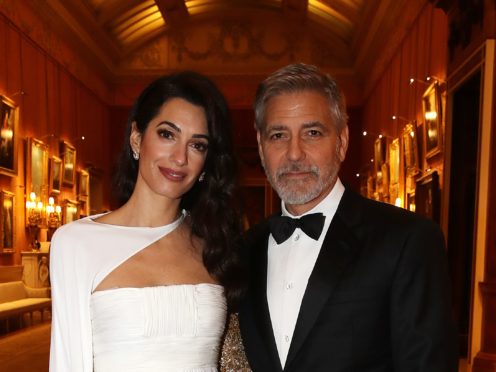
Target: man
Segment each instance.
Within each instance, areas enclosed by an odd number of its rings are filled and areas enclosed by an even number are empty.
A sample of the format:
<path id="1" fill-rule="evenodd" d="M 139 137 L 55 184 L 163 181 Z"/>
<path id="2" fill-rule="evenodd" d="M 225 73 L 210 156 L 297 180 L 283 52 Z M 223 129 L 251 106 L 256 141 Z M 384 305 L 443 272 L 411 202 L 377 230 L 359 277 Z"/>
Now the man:
<path id="1" fill-rule="evenodd" d="M 363 198 L 343 186 L 338 177 L 339 168 L 345 157 L 348 144 L 348 132 L 344 98 L 336 82 L 313 66 L 294 64 L 283 68 L 267 78 L 258 88 L 255 103 L 255 116 L 259 153 L 268 179 L 282 200 L 282 216 L 273 216 L 250 231 L 248 242 L 250 287 L 240 311 L 240 327 L 247 356 L 253 371 L 289 371 L 452 372 L 457 370 L 456 333 L 451 320 L 449 288 L 443 236 L 436 224 L 399 208 Z"/>

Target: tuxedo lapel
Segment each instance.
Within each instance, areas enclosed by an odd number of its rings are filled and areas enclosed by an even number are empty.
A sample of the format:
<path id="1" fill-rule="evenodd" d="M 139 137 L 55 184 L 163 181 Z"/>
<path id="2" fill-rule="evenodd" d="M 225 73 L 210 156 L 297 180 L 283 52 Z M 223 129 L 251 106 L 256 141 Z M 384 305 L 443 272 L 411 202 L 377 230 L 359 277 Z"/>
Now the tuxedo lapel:
<path id="1" fill-rule="evenodd" d="M 342 204 L 346 204 L 346 192 L 338 209 L 329 227 L 320 252 L 313 270 L 308 282 L 306 290 L 303 298 L 293 336 L 286 363 L 286 367 L 289 367 L 315 323 L 324 306 L 331 296 L 343 273 L 352 261 L 360 247 L 356 238 L 353 233 L 343 219 L 339 211 L 345 209 Z"/>
<path id="2" fill-rule="evenodd" d="M 255 315 L 255 321 L 265 344 L 264 350 L 266 350 L 270 359 L 274 366 L 278 366 L 277 370 L 282 371 L 282 369 L 274 337 L 267 298 L 267 279 L 268 243 L 269 231 L 267 227 L 260 235 L 257 242 L 254 246 L 256 247 L 256 253 L 253 257 L 255 263 L 255 267 L 252 284 L 253 284 L 253 311 Z"/>

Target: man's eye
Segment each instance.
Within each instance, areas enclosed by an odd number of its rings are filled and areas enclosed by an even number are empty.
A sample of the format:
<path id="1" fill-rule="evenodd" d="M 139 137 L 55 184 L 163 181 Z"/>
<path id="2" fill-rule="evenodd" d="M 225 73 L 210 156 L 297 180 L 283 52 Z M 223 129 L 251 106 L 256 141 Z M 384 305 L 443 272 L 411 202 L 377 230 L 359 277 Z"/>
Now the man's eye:
<path id="1" fill-rule="evenodd" d="M 269 138 L 272 140 L 278 140 L 283 138 L 284 136 L 284 134 L 280 132 L 278 132 L 270 134 Z"/>
<path id="2" fill-rule="evenodd" d="M 312 137 L 317 137 L 321 136 L 321 132 L 317 130 L 309 130 L 308 133 L 309 136 Z"/>

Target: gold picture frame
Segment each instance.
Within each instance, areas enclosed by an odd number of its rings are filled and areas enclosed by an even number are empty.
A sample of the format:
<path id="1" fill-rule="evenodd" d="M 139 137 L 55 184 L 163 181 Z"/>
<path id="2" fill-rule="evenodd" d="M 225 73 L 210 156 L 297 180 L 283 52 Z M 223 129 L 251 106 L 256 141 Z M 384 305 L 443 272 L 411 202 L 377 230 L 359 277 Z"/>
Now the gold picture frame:
<path id="1" fill-rule="evenodd" d="M 55 195 L 60 194 L 62 185 L 62 159 L 56 156 L 52 156 L 50 160 L 50 164 L 49 187 L 49 195 Z"/>
<path id="2" fill-rule="evenodd" d="M 48 175 L 49 153 L 49 149 L 47 144 L 40 140 L 32 137 L 27 139 L 26 176 L 26 197 L 29 197 L 32 191 L 36 194 L 38 200 L 45 202 L 47 200 L 48 188 Z"/>
<path id="3" fill-rule="evenodd" d="M 17 151 L 18 139 L 18 106 L 11 99 L 0 95 L 0 174 L 11 176 L 17 176 L 17 163 L 18 165 L 17 157 L 18 149 Z"/>
<path id="4" fill-rule="evenodd" d="M 60 145 L 60 152 L 63 164 L 62 169 L 62 184 L 70 187 L 74 186 L 75 182 L 76 168 L 76 148 L 71 144 L 63 140 Z"/>
<path id="5" fill-rule="evenodd" d="M 89 172 L 85 170 L 81 170 L 77 173 L 79 173 L 78 192 L 78 196 L 80 199 L 84 199 L 88 197 L 89 196 L 90 178 Z"/>
<path id="6" fill-rule="evenodd" d="M 2 190 L 0 197 L 1 202 L 0 215 L 0 248 L 2 252 L 13 252 L 15 239 L 14 240 L 15 224 L 15 196 L 13 192 Z"/>
<path id="7" fill-rule="evenodd" d="M 399 138 L 394 138 L 391 142 L 389 146 L 389 194 L 391 203 L 396 204 L 396 199 L 401 196 L 399 192 L 400 178 L 400 142 Z"/>
<path id="8" fill-rule="evenodd" d="M 403 129 L 401 139 L 402 137 L 402 161 L 404 169 L 404 174 L 406 177 L 415 175 L 420 172 L 419 160 L 417 136 L 417 129 L 416 122 L 414 121 L 407 124 Z"/>
<path id="9" fill-rule="evenodd" d="M 424 120 L 424 140 L 425 158 L 428 159 L 440 153 L 442 148 L 442 121 L 441 102 L 438 82 L 436 80 L 428 87 L 423 96 L 422 101 Z"/>
<path id="10" fill-rule="evenodd" d="M 66 224 L 74 221 L 78 219 L 79 217 L 79 204 L 76 200 L 67 199 L 63 201 L 62 206 L 62 224 Z"/>

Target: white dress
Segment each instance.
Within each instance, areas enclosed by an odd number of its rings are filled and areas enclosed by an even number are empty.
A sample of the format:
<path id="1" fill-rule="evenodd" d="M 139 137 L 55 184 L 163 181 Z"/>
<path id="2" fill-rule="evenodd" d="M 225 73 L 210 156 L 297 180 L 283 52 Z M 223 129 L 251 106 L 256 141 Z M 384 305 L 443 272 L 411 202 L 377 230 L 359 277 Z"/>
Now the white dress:
<path id="1" fill-rule="evenodd" d="M 72 222 L 57 229 L 52 239 L 50 249 L 50 275 L 52 287 L 52 332 L 50 356 L 50 372 L 92 372 L 101 365 L 101 371 L 134 371 L 140 369 L 130 369 L 133 358 L 139 357 L 143 363 L 156 363 L 153 368 L 139 367 L 147 371 L 215 371 L 220 340 L 224 327 L 226 309 L 222 287 L 210 284 L 188 285 L 134 289 L 119 288 L 100 292 L 94 291 L 105 277 L 132 256 L 174 230 L 184 220 L 185 211 L 182 216 L 171 224 L 155 228 L 118 226 L 95 222 L 96 215 Z M 107 368 L 106 363 L 119 354 L 119 337 L 128 336 L 128 352 L 119 362 L 126 366 L 120 369 L 116 364 Z M 144 351 L 149 347 L 154 347 L 157 340 L 161 343 L 152 357 Z M 141 337 L 132 336 L 133 332 L 137 332 L 136 327 L 141 327 Z M 161 360 L 167 360 L 167 364 L 159 365 Z M 108 356 L 102 351 L 109 347 Z M 195 337 L 191 327 L 195 327 Z"/>
<path id="2" fill-rule="evenodd" d="M 91 312 L 93 336 L 94 372 L 104 372 L 141 371 L 145 372 L 164 371 L 216 372 L 219 358 L 219 345 L 223 333 L 226 316 L 226 304 L 222 287 L 214 284 L 199 284 L 195 285 L 178 285 L 138 288 L 121 288 L 99 291 L 92 294 L 91 303 Z"/>

